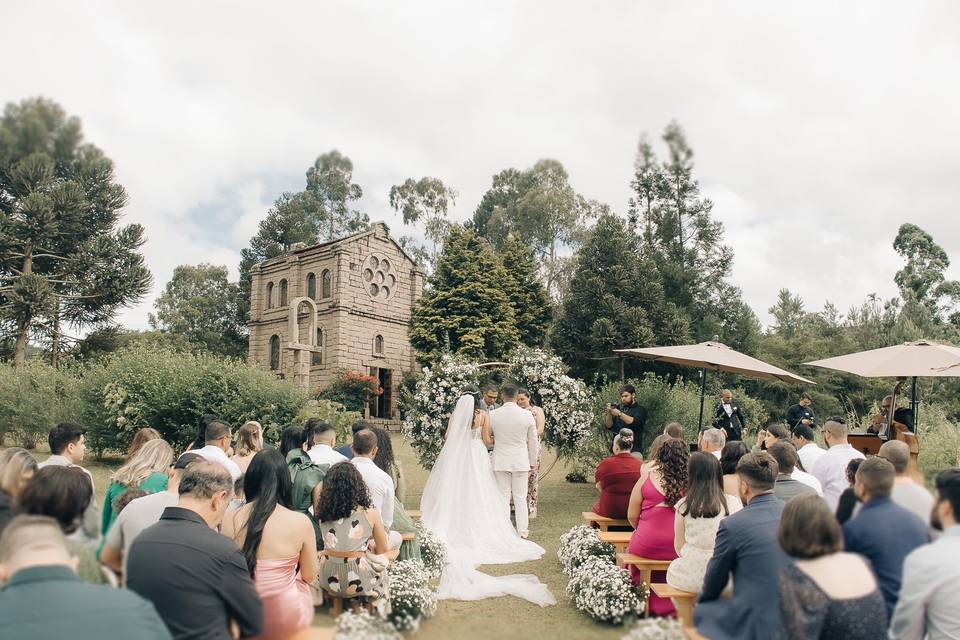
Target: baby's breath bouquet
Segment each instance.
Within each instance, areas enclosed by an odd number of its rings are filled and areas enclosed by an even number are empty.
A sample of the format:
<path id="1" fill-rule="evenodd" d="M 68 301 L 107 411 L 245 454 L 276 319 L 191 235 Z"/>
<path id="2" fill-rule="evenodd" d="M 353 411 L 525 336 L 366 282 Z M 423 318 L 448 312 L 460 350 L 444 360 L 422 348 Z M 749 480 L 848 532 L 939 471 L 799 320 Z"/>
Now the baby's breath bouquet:
<path id="1" fill-rule="evenodd" d="M 633 585 L 629 573 L 605 558 L 592 556 L 587 558 L 574 573 L 569 582 L 566 590 L 578 609 L 595 620 L 614 624 L 621 624 L 626 620 L 636 618 L 642 613 L 648 594 L 646 585 L 639 589 Z"/>
<path id="2" fill-rule="evenodd" d="M 684 640 L 685 637 L 682 626 L 678 620 L 670 618 L 651 618 L 640 620 L 636 626 L 621 640 Z"/>
<path id="3" fill-rule="evenodd" d="M 334 640 L 402 640 L 402 637 L 388 621 L 372 615 L 365 611 L 355 612 L 345 611 L 337 619 L 337 625 Z"/>
<path id="4" fill-rule="evenodd" d="M 437 595 L 431 584 L 431 577 L 423 563 L 417 560 L 405 560 L 389 564 L 388 571 L 391 611 L 386 617 L 398 631 L 416 631 L 419 627 L 421 620 L 430 618 L 435 614 L 437 607 Z"/>
<path id="5" fill-rule="evenodd" d="M 437 537 L 435 533 L 423 525 L 421 521 L 417 521 L 416 525 L 417 533 L 419 539 L 422 562 L 430 577 L 435 579 L 440 577 L 446 564 L 447 558 L 447 549 L 445 543 Z"/>
<path id="6" fill-rule="evenodd" d="M 584 524 L 576 526 L 565 534 L 561 536 L 558 551 L 558 557 L 565 575 L 572 577 L 575 572 L 584 562 L 588 557 L 598 557 L 606 559 L 613 564 L 615 560 L 615 550 L 613 546 L 600 540 L 596 530 Z"/>

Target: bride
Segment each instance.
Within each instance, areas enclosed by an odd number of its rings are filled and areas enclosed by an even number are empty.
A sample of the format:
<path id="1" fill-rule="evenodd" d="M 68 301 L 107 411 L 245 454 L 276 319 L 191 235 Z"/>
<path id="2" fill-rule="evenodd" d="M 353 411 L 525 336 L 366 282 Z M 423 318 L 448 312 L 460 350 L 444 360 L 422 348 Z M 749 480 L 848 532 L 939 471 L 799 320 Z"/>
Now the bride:
<path id="1" fill-rule="evenodd" d="M 545 585 L 533 575 L 490 576 L 477 570 L 477 566 L 485 564 L 506 564 L 540 559 L 545 552 L 542 547 L 519 536 L 510 521 L 509 505 L 499 490 L 482 436 L 489 433 L 487 415 L 479 410 L 479 393 L 473 394 L 468 390 L 459 399 L 449 421 L 444 444 L 426 484 L 421 503 L 423 524 L 443 539 L 448 548 L 448 563 L 441 579 L 439 594 L 440 599 L 474 600 L 505 595 L 514 595 L 542 606 L 554 605 L 556 601 Z"/>

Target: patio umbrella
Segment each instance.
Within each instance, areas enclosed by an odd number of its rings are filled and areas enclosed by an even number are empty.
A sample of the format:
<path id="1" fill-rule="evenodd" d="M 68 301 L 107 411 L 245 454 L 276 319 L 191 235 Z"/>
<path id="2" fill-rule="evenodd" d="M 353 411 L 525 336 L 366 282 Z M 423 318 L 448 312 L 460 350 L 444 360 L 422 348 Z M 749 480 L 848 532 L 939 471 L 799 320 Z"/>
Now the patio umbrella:
<path id="1" fill-rule="evenodd" d="M 718 371 L 737 374 L 759 379 L 778 380 L 793 383 L 814 385 L 812 381 L 732 349 L 717 341 L 707 341 L 700 344 L 662 347 L 622 349 L 615 350 L 616 353 L 651 361 L 680 365 L 701 370 L 701 391 L 699 428 L 703 427 L 704 400 L 707 371 Z"/>

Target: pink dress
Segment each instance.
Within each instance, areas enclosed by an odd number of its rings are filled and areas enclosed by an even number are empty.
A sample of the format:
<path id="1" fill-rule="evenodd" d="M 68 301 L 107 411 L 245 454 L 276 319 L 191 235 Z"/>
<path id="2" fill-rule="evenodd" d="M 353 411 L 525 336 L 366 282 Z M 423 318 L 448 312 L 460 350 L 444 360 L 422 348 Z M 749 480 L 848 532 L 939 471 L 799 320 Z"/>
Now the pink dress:
<path id="1" fill-rule="evenodd" d="M 672 560 L 677 558 L 674 543 L 675 508 L 671 507 L 659 506 L 665 498 L 648 477 L 641 488 L 643 499 L 639 521 L 628 546 L 629 553 L 649 559 L 664 560 Z M 671 600 L 658 597 L 650 591 L 650 611 L 652 615 L 676 617 L 676 611 Z M 666 583 L 666 571 L 652 572 L 651 580 L 655 583 Z M 631 574 L 634 583 L 639 585 L 642 579 L 636 567 L 630 566 Z"/>
<path id="2" fill-rule="evenodd" d="M 280 640 L 288 638 L 301 629 L 309 627 L 314 616 L 314 612 L 309 585 L 302 580 L 297 569 L 299 555 L 287 559 L 257 560 L 254 579 L 255 587 L 264 605 L 264 627 L 265 633 L 256 637 L 263 640 Z"/>

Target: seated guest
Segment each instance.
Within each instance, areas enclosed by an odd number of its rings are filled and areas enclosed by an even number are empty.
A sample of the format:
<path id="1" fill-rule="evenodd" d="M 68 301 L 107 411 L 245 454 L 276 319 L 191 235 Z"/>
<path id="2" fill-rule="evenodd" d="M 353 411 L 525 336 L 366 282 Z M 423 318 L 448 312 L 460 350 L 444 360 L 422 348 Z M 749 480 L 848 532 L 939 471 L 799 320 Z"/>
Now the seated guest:
<path id="1" fill-rule="evenodd" d="M 776 498 L 773 491 L 778 471 L 777 463 L 768 452 L 751 452 L 742 457 L 737 468 L 740 481 L 739 495 L 746 506 L 739 512 L 723 519 L 719 526 L 713 555 L 707 566 L 704 582 L 694 616 L 697 631 L 712 640 L 739 639 L 766 640 L 780 625 L 777 575 L 787 561 L 776 539 L 784 503 Z M 720 598 L 732 573 L 734 589 L 730 600 Z"/>
<path id="2" fill-rule="evenodd" d="M 226 468 L 234 482 L 243 474 L 235 462 L 230 459 L 231 451 L 232 427 L 227 423 L 218 419 L 213 419 L 207 423 L 205 430 L 205 444 L 202 448 L 191 449 L 191 452 L 200 455 L 208 461 L 217 463 Z"/>
<path id="3" fill-rule="evenodd" d="M 599 515 L 617 519 L 626 519 L 630 495 L 641 474 L 642 460 L 632 455 L 634 431 L 622 428 L 613 441 L 613 455 L 603 460 L 598 467 L 595 476 L 596 487 L 600 492 L 600 499 L 593 507 L 593 511 Z"/>
<path id="4" fill-rule="evenodd" d="M 768 450 L 770 446 L 779 441 L 790 438 L 790 430 L 785 424 L 779 423 L 774 423 L 769 425 L 766 429 L 758 431 L 757 442 L 752 451 Z"/>
<path id="5" fill-rule="evenodd" d="M 174 459 L 173 449 L 164 439 L 152 439 L 139 448 L 111 477 L 112 481 L 105 496 L 102 513 L 101 534 L 106 535 L 117 516 L 116 504 L 119 499 L 128 489 L 138 488 L 147 493 L 154 493 L 162 491 L 167 487 L 167 471 Z"/>
<path id="6" fill-rule="evenodd" d="M 275 450 L 257 452 L 244 476 L 245 505 L 225 517 L 221 531 L 241 547 L 252 578 L 263 603 L 265 633 L 258 638 L 283 640 L 311 625 L 314 612 L 309 584 L 317 578 L 318 562 L 314 529 L 309 517 L 291 509 L 292 480 L 282 453 Z"/>
<path id="7" fill-rule="evenodd" d="M 774 488 L 774 493 L 777 498 L 785 502 L 798 495 L 809 493 L 816 494 L 815 490 L 809 486 L 791 477 L 798 460 L 797 452 L 793 444 L 787 441 L 778 441 L 768 448 L 768 451 L 778 463 L 778 474 Z"/>
<path id="8" fill-rule="evenodd" d="M 822 486 L 819 480 L 803 468 L 802 462 L 798 457 L 795 464 L 793 472 L 791 474 L 791 478 L 806 485 L 814 490 L 818 496 L 823 496 Z M 796 446 L 791 439 L 786 439 L 781 441 L 797 451 Z"/>
<path id="9" fill-rule="evenodd" d="M 20 494 L 28 481 L 32 478 L 38 467 L 37 462 L 27 450 L 17 447 L 12 447 L 0 453 L 0 534 L 14 516 L 15 505 Z"/>
<path id="10" fill-rule="evenodd" d="M 894 640 L 920 640 L 926 634 L 932 640 L 960 638 L 960 607 L 957 603 L 957 595 L 960 591 L 960 469 L 955 468 L 942 471 L 936 479 L 937 496 L 933 517 L 934 527 L 942 531 L 942 535 L 931 544 L 919 547 L 907 555 L 904 565 L 902 586 L 890 628 L 890 638 Z"/>
<path id="11" fill-rule="evenodd" d="M 357 420 L 351 427 L 351 434 L 353 435 L 362 430 L 370 428 L 371 424 L 365 420 Z M 352 443 L 347 443 L 336 450 L 339 453 L 349 460 L 353 458 Z"/>
<path id="12" fill-rule="evenodd" d="M 192 463 L 206 460 L 194 452 L 187 452 L 178 458 L 170 470 L 166 489 L 131 501 L 119 514 L 109 531 L 100 558 L 102 563 L 119 575 L 125 576 L 125 565 L 132 542 L 143 530 L 159 521 L 166 507 L 176 507 L 179 501 L 179 486 L 185 471 Z"/>
<path id="13" fill-rule="evenodd" d="M 659 453 L 660 449 L 664 443 L 674 438 L 668 435 L 662 434 L 655 437 L 650 446 L 646 460 L 642 462 L 641 472 L 648 472 L 655 466 Z"/>
<path id="14" fill-rule="evenodd" d="M 720 462 L 723 475 L 724 494 L 739 496 L 739 491 L 740 481 L 737 472 L 737 466 L 741 458 L 749 452 L 748 446 L 743 442 L 739 440 L 727 442 L 721 454 Z"/>
<path id="15" fill-rule="evenodd" d="M 3 640 L 32 640 L 40 638 L 68 638 L 93 639 L 122 637 L 131 640 L 169 640 L 171 636 L 151 603 L 129 591 L 81 582 L 75 572 L 76 562 L 57 522 L 50 517 L 21 515 L 13 519 L 0 538 L 0 582 L 4 585 L 0 597 L 0 616 Z"/>
<path id="16" fill-rule="evenodd" d="M 792 439 L 797 448 L 799 457 L 803 468 L 807 473 L 811 471 L 816 461 L 827 452 L 816 443 L 814 432 L 812 428 L 804 424 L 798 426 L 793 428 L 792 435 Z"/>
<path id="17" fill-rule="evenodd" d="M 322 491 L 318 517 L 324 536 L 323 557 L 320 564 L 320 585 L 324 590 L 344 598 L 362 597 L 371 599 L 374 605 L 382 611 L 389 601 L 385 554 L 389 549 L 388 534 L 379 513 L 372 503 L 366 483 L 355 466 L 348 462 L 335 465 L 330 469 Z M 360 434 L 368 434 L 375 438 L 369 430 L 362 430 Z M 367 552 L 371 547 L 376 556 Z"/>
<path id="18" fill-rule="evenodd" d="M 685 441 L 685 431 L 683 425 L 678 422 L 670 422 L 664 427 L 663 434 L 678 440 Z"/>
<path id="19" fill-rule="evenodd" d="M 848 431 L 845 419 L 835 416 L 828 419 L 824 426 L 824 436 L 829 448 L 815 463 L 809 471 L 821 483 L 823 495 L 832 511 L 836 511 L 841 493 L 848 487 L 846 472 L 849 461 L 853 459 L 863 459 L 864 455 L 849 444 L 847 439 Z"/>
<path id="20" fill-rule="evenodd" d="M 263 633 L 263 606 L 252 581 L 243 554 L 233 541 L 217 532 L 231 496 L 233 481 L 228 471 L 218 463 L 196 462 L 185 473 L 180 483 L 178 507 L 166 507 L 159 522 L 145 529 L 132 543 L 127 563 L 127 588 L 152 602 L 175 639 L 213 638 L 227 640 L 231 638 L 231 622 L 235 623 L 241 638 Z"/>
<path id="21" fill-rule="evenodd" d="M 129 445 L 127 454 L 124 460 L 124 464 L 130 461 L 133 457 L 140 449 L 144 445 L 151 440 L 160 439 L 161 435 L 156 429 L 149 427 L 145 427 L 138 430 L 134 435 Z"/>
<path id="22" fill-rule="evenodd" d="M 878 456 L 887 460 L 892 464 L 896 473 L 896 477 L 891 495 L 892 500 L 915 515 L 925 523 L 929 523 L 934 505 L 934 499 L 931 493 L 922 485 L 917 483 L 909 474 L 910 453 L 909 446 L 906 442 L 899 440 L 889 440 L 880 447 Z"/>
<path id="23" fill-rule="evenodd" d="M 723 431 L 717 428 L 708 428 L 700 433 L 698 445 L 699 451 L 710 453 L 720 460 L 722 450 L 726 442 L 726 438 Z"/>
<path id="24" fill-rule="evenodd" d="M 93 475 L 80 465 L 84 458 L 86 449 L 85 430 L 82 426 L 69 422 L 58 423 L 48 434 L 48 443 L 51 453 L 47 459 L 37 465 L 39 469 L 49 466 L 75 466 L 81 469 L 87 474 L 94 496 L 96 492 Z M 74 533 L 69 536 L 72 540 L 86 544 L 95 549 L 99 543 L 101 522 L 95 500 L 91 500 L 83 516 L 82 524 Z"/>
<path id="25" fill-rule="evenodd" d="M 93 499 L 93 488 L 85 471 L 75 466 L 48 466 L 39 470 L 27 484 L 20 495 L 19 504 L 20 513 L 47 516 L 56 520 L 64 533 L 68 538 L 68 545 L 71 552 L 78 560 L 77 572 L 84 581 L 99 584 L 105 581 L 93 549 L 86 542 L 69 539 L 80 527 L 85 513 Z"/>
<path id="26" fill-rule="evenodd" d="M 385 429 L 378 427 L 371 428 L 377 437 L 377 453 L 373 460 L 375 465 L 390 476 L 394 489 L 394 500 L 393 523 L 390 527 L 391 531 L 401 535 L 412 534 L 416 536 L 413 540 L 404 540 L 400 546 L 398 560 L 416 559 L 421 560 L 420 544 L 418 531 L 413 520 L 408 514 L 403 504 L 403 498 L 405 494 L 405 483 L 403 474 L 399 464 L 394 455 L 390 435 Z"/>
<path id="27" fill-rule="evenodd" d="M 864 459 L 862 458 L 856 458 L 849 461 L 846 471 L 847 480 L 850 485 L 841 493 L 836 512 L 836 517 L 840 525 L 842 525 L 858 512 L 861 505 L 854 489 L 855 477 L 857 470 Z"/>
<path id="28" fill-rule="evenodd" d="M 388 474 L 375 465 L 374 460 L 378 452 L 378 442 L 376 434 L 370 429 L 365 429 L 354 434 L 353 449 L 354 455 L 350 462 L 356 467 L 366 484 L 373 506 L 380 514 L 383 523 L 389 533 L 389 542 L 391 550 L 399 548 L 402 542 L 402 535 L 391 529 L 394 521 L 395 493 L 393 482 Z"/>
<path id="29" fill-rule="evenodd" d="M 876 574 L 886 603 L 888 616 L 892 615 L 900 590 L 903 564 L 906 557 L 910 552 L 929 541 L 927 525 L 910 512 L 894 503 L 890 497 L 895 478 L 895 472 L 890 462 L 878 457 L 871 457 L 862 462 L 856 472 L 855 490 L 863 505 L 859 513 L 842 526 L 846 550 L 866 556 Z"/>
<path id="30" fill-rule="evenodd" d="M 676 558 L 674 522 L 676 517 L 675 506 L 682 496 L 687 486 L 688 447 L 681 441 L 669 438 L 660 446 L 655 464 L 649 472 L 642 472 L 631 494 L 628 510 L 628 519 L 635 528 L 628 547 L 628 552 L 646 558 L 661 560 L 672 560 Z M 650 593 L 650 611 L 653 615 L 666 616 L 676 616 L 676 610 L 670 599 L 662 598 Z M 641 572 L 631 565 L 631 574 L 634 584 L 640 585 L 642 581 Z M 651 580 L 661 583 L 665 578 L 665 571 L 652 573 Z"/>
<path id="31" fill-rule="evenodd" d="M 247 468 L 255 455 L 264 448 L 263 428 L 259 422 L 250 420 L 244 423 L 237 432 L 236 445 L 234 454 L 230 459 L 235 463 L 242 473 L 246 473 Z"/>
<path id="32" fill-rule="evenodd" d="M 675 536 L 675 549 L 679 557 L 671 563 L 666 576 L 667 583 L 674 588 L 697 593 L 702 587 L 707 564 L 713 554 L 717 530 L 722 519 L 743 508 L 739 498 L 732 495 L 726 495 L 723 490 L 723 478 L 719 461 L 709 453 L 697 452 L 690 455 L 688 466 L 689 483 L 685 496 L 676 503 Z"/>
<path id="33" fill-rule="evenodd" d="M 795 561 L 781 569 L 779 588 L 782 625 L 777 636 L 785 640 L 797 638 L 812 638 L 855 640 L 872 640 L 885 637 L 888 618 L 883 599 L 871 569 L 860 555 L 843 552 L 843 539 L 840 526 L 824 501 L 812 492 L 793 498 L 784 506 L 778 537 L 782 550 Z"/>
<path id="34" fill-rule="evenodd" d="M 322 549 L 322 536 L 317 522 L 312 514 L 316 514 L 323 481 L 329 467 L 328 465 L 317 465 L 310 459 L 308 439 L 312 443 L 313 428 L 305 430 L 297 426 L 290 426 L 281 433 L 281 443 L 280 452 L 285 457 L 292 479 L 292 509 L 308 516 L 313 524 L 318 549 Z"/>
<path id="35" fill-rule="evenodd" d="M 346 461 L 348 458 L 335 449 L 336 439 L 336 429 L 328 423 L 319 419 L 312 418 L 308 420 L 306 425 L 313 428 L 313 443 L 308 452 L 310 459 L 316 464 L 320 465 L 325 464 L 331 466 L 336 463 Z"/>

